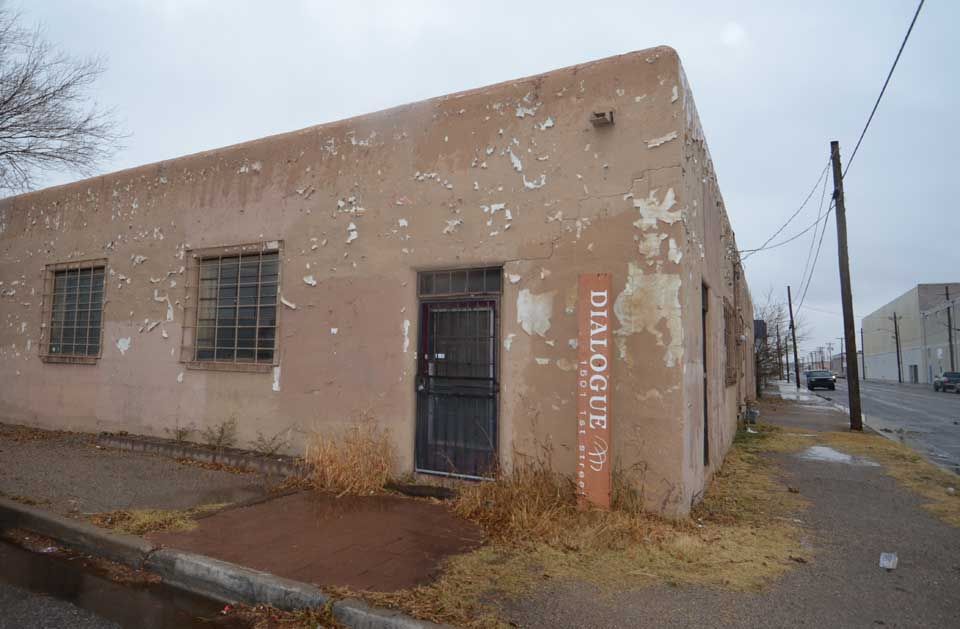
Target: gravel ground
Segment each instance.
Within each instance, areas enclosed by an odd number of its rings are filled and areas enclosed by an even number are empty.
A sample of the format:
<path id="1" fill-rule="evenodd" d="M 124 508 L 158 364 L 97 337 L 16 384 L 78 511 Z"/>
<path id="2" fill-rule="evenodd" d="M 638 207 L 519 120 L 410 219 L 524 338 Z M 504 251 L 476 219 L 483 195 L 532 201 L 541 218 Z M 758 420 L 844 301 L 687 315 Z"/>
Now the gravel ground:
<path id="1" fill-rule="evenodd" d="M 710 588 L 661 586 L 620 593 L 601 592 L 585 583 L 567 582 L 548 586 L 529 599 L 509 604 L 506 616 L 520 627 L 580 628 L 677 627 L 960 627 L 960 531 L 930 516 L 915 495 L 897 486 L 879 467 L 804 460 L 795 455 L 778 456 L 787 482 L 813 503 L 803 517 L 815 554 L 811 563 L 799 566 L 761 592 L 742 593 Z M 783 422 L 813 430 L 842 427 L 846 419 L 837 412 L 807 409 L 808 421 L 794 415 Z M 878 568 L 880 552 L 898 552 L 899 568 L 889 572 Z M 763 419 L 777 424 L 775 416 Z"/>
<path id="2" fill-rule="evenodd" d="M 237 474 L 182 464 L 160 456 L 99 448 L 94 444 L 92 435 L 72 433 L 44 433 L 0 424 L 0 495 L 29 497 L 43 508 L 63 514 L 85 514 L 135 508 L 183 509 L 198 505 L 239 501 L 264 495 L 274 480 L 259 474 Z"/>
<path id="3" fill-rule="evenodd" d="M 0 583 L 0 629 L 120 629 L 119 625 L 69 603 L 44 595 L 33 593 L 15 586 Z"/>

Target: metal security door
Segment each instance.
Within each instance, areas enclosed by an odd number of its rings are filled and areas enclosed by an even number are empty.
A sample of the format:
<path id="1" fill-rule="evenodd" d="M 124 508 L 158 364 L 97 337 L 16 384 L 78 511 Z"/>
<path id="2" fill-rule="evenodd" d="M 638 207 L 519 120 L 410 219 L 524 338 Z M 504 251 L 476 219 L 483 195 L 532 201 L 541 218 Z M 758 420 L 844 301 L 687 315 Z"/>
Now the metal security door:
<path id="1" fill-rule="evenodd" d="M 497 299 L 466 299 L 449 301 L 425 301 L 421 303 L 420 322 L 420 344 L 417 385 L 418 411 L 417 420 L 416 463 L 417 471 L 479 478 L 490 477 L 494 467 L 497 441 L 497 403 L 499 389 L 497 371 Z"/>

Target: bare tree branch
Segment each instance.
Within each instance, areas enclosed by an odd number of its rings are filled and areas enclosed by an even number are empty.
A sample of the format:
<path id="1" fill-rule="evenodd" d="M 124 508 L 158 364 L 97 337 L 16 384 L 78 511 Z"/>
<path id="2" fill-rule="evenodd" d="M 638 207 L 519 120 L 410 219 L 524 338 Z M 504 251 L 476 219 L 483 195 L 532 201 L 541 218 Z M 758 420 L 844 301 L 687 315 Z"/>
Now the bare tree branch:
<path id="1" fill-rule="evenodd" d="M 106 68 L 101 58 L 78 59 L 61 52 L 44 39 L 42 31 L 24 29 L 20 14 L 0 6 L 0 192 L 19 193 L 33 188 L 40 174 L 66 170 L 87 176 L 116 151 L 123 136 L 119 133 L 113 112 L 101 108 L 88 97 L 88 91 Z"/>

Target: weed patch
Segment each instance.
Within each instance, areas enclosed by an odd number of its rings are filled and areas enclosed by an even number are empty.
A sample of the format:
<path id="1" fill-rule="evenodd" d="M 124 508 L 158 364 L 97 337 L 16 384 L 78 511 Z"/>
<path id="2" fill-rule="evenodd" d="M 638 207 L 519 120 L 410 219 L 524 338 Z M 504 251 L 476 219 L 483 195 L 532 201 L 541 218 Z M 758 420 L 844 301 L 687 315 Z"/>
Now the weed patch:
<path id="1" fill-rule="evenodd" d="M 172 530 L 190 530 L 196 527 L 196 519 L 221 509 L 227 505 L 227 503 L 205 505 L 186 510 L 162 510 L 154 509 L 120 510 L 91 515 L 90 520 L 94 525 L 115 530 L 124 533 L 141 536 L 152 532 Z"/>
<path id="2" fill-rule="evenodd" d="M 389 432 L 367 418 L 363 418 L 339 433 L 331 435 L 314 432 L 309 436 L 305 456 L 308 479 L 315 488 L 341 494 L 368 495 L 381 492 L 390 478 L 395 465 L 395 455 Z"/>

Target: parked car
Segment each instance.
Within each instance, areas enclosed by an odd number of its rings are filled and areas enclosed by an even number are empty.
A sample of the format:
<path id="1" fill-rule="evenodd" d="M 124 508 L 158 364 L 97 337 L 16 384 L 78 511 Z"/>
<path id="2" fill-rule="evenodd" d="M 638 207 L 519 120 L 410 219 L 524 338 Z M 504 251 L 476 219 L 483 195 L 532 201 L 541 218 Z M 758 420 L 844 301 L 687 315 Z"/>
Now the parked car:
<path id="1" fill-rule="evenodd" d="M 814 370 L 807 373 L 807 388 L 811 391 L 818 387 L 826 388 L 830 390 L 835 390 L 836 386 L 836 377 L 831 371 L 825 370 Z"/>
<path id="2" fill-rule="evenodd" d="M 956 393 L 960 393 L 960 372 L 945 372 L 938 376 L 935 376 L 933 384 L 934 387 L 934 391 L 941 391 L 946 392 L 951 390 Z"/>

